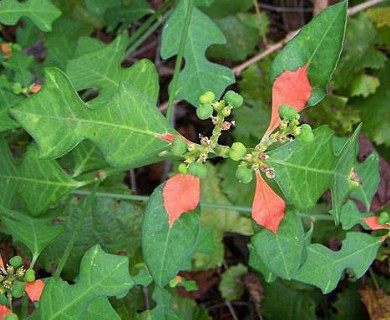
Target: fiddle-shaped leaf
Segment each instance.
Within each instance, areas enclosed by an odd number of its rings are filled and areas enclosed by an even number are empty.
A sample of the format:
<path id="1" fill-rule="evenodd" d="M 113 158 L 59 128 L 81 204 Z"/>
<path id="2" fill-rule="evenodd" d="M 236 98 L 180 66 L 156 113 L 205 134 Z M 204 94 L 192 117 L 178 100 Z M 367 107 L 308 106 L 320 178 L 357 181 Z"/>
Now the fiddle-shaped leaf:
<path id="1" fill-rule="evenodd" d="M 318 200 L 327 189 L 330 189 L 332 194 L 332 212 L 336 221 L 339 220 L 340 211 L 345 198 L 358 184 L 355 180 L 355 175 L 357 148 L 357 140 L 360 127 L 356 130 L 352 136 L 337 153 L 334 152 L 333 145 L 333 140 L 334 134 L 328 127 L 324 126 L 313 131 L 315 138 L 313 142 L 301 142 L 296 140 L 286 144 L 268 153 L 269 157 L 267 164 L 275 170 L 275 180 L 282 191 L 287 203 L 291 204 L 300 210 L 306 212 L 315 206 Z M 308 183 L 312 181 L 316 183 Z"/>
<path id="2" fill-rule="evenodd" d="M 0 188 L 2 191 L 0 194 L 0 205 L 4 206 L 8 208 L 12 208 L 15 201 L 21 197 L 31 214 L 36 215 L 42 212 L 75 189 L 85 184 L 77 181 L 70 178 L 54 160 L 41 160 L 38 156 L 38 149 L 34 146 L 30 146 L 23 159 L 20 164 L 14 160 L 4 139 L 0 139 L 0 165 L 1 169 L 0 176 Z"/>
<path id="3" fill-rule="evenodd" d="M 0 219 L 6 231 L 12 235 L 14 241 L 19 241 L 28 247 L 32 253 L 33 261 L 36 261 L 43 250 L 65 231 L 65 228 L 61 225 L 53 225 L 50 218 L 33 218 L 17 211 L 13 211 L 0 207 Z"/>
<path id="4" fill-rule="evenodd" d="M 32 20 L 35 25 L 42 31 L 51 31 L 51 24 L 61 15 L 61 11 L 48 0 L 29 0 L 22 2 L 14 0 L 4 0 L 0 2 L 0 23 L 7 25 L 15 25 L 21 17 L 26 17 Z"/>
<path id="5" fill-rule="evenodd" d="M 145 210 L 142 231 L 142 245 L 144 257 L 146 263 L 149 271 L 157 285 L 163 287 L 181 270 L 189 267 L 192 254 L 195 249 L 199 230 L 200 216 L 198 210 L 182 214 L 186 211 L 195 209 L 199 200 L 199 182 L 196 183 L 196 178 L 189 175 L 177 175 L 155 189 L 149 200 L 148 204 Z M 193 193 L 195 194 L 195 199 L 192 195 L 188 200 L 188 195 Z M 178 201 L 180 204 L 171 204 L 172 201 Z M 195 191 L 190 191 L 191 186 Z M 190 205 L 186 204 L 187 200 Z"/>
<path id="6" fill-rule="evenodd" d="M 99 88 L 99 95 L 86 104 L 93 108 L 106 106 L 110 101 L 117 90 L 121 82 L 126 81 L 130 82 L 141 92 L 150 99 L 153 104 L 156 104 L 159 90 L 158 79 L 158 75 L 153 63 L 145 59 L 138 62 L 129 68 L 123 68 L 121 64 L 125 56 L 125 49 L 129 40 L 123 35 L 119 35 L 112 43 L 98 50 L 94 50 L 69 61 L 66 69 L 66 73 L 77 90 L 83 90 L 91 88 Z"/>
<path id="7" fill-rule="evenodd" d="M 347 1 L 343 1 L 335 5 L 329 7 L 317 16 L 308 24 L 302 28 L 299 32 L 286 46 L 279 54 L 274 61 L 271 72 L 271 78 L 272 82 L 287 70 L 294 71 L 307 64 L 307 69 L 309 81 L 313 89 L 311 95 L 308 105 L 314 105 L 320 101 L 324 96 L 326 92 L 326 87 L 332 75 L 339 58 L 342 48 L 345 30 L 347 11 Z"/>
<path id="8" fill-rule="evenodd" d="M 134 281 L 129 274 L 129 264 L 128 257 L 108 254 L 103 251 L 98 244 L 87 251 L 82 260 L 80 270 L 80 274 L 78 280 L 75 285 L 70 285 L 65 281 L 53 278 L 48 281 L 41 297 L 38 310 L 40 319 L 83 319 L 85 313 L 90 304 L 97 299 L 103 297 L 122 296 L 128 292 L 134 285 Z"/>
<path id="9" fill-rule="evenodd" d="M 19 124 L 9 115 L 9 109 L 15 105 L 22 100 L 24 99 L 3 89 L 0 89 L 0 132 L 12 129 L 18 128 Z"/>
<path id="10" fill-rule="evenodd" d="M 305 262 L 298 271 L 295 279 L 306 283 L 314 285 L 320 288 L 324 294 L 331 292 L 337 285 L 342 275 L 344 270 L 348 268 L 352 269 L 356 277 L 359 278 L 363 276 L 375 258 L 378 250 L 382 243 L 381 239 L 359 232 L 349 232 L 342 244 L 341 250 L 337 251 L 333 251 L 326 247 L 320 244 L 312 244 L 307 247 L 307 258 Z"/>
<path id="11" fill-rule="evenodd" d="M 63 72 L 55 68 L 48 68 L 46 72 L 46 82 L 39 93 L 24 101 L 11 111 L 12 114 L 33 137 L 38 145 L 41 158 L 56 158 L 68 152 L 86 138 L 98 146 L 109 164 L 127 168 L 140 166 L 162 160 L 158 154 L 168 148 L 169 144 L 158 136 L 168 133 L 177 134 L 167 121 L 145 95 L 129 82 L 121 84 L 117 92 L 108 105 L 93 110 L 86 106 L 76 93 L 69 80 Z"/>
<path id="12" fill-rule="evenodd" d="M 212 91 L 219 97 L 227 86 L 235 82 L 233 74 L 231 70 L 223 66 L 208 61 L 205 56 L 205 52 L 208 47 L 213 44 L 222 44 L 226 43 L 224 35 L 218 28 L 213 21 L 198 9 L 194 7 L 192 12 L 184 49 L 185 66 L 179 75 L 178 85 L 175 92 L 170 93 L 178 99 L 184 99 L 189 102 L 194 106 L 198 106 L 198 99 L 205 91 Z M 177 2 L 174 10 L 170 16 L 163 31 L 161 53 L 162 59 L 167 59 L 172 57 L 178 53 L 181 36 L 184 29 L 185 17 L 190 4 L 190 0 L 183 0 Z"/>

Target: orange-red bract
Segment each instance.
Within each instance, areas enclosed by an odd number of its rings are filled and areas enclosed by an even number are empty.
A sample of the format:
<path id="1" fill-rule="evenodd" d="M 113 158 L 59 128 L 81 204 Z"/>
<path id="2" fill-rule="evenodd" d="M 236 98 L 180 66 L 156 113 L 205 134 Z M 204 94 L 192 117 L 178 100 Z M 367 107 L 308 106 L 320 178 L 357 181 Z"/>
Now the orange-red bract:
<path id="1" fill-rule="evenodd" d="M 37 84 L 36 84 L 32 87 L 31 92 L 32 93 L 36 93 L 40 91 L 41 87 L 41 85 Z"/>
<path id="2" fill-rule="evenodd" d="M 13 312 L 9 309 L 9 308 L 5 306 L 0 304 L 0 319 L 2 319 L 7 315 Z"/>
<path id="3" fill-rule="evenodd" d="M 187 174 L 185 175 L 181 174 L 177 174 L 166 181 L 162 192 L 164 207 L 168 215 L 169 226 L 172 227 L 175 221 L 184 213 L 193 210 L 198 206 L 200 199 L 200 179 L 191 175 Z"/>
<path id="4" fill-rule="evenodd" d="M 10 49 L 9 48 L 7 43 L 2 43 L 1 45 L 1 49 L 4 54 L 5 54 L 7 58 L 10 58 L 12 55 L 12 53 Z"/>
<path id="5" fill-rule="evenodd" d="M 284 200 L 276 194 L 268 184 L 264 180 L 259 171 L 256 174 L 256 188 L 255 195 L 253 200 L 252 209 L 252 217 L 256 223 L 268 229 L 274 233 L 276 233 L 283 218 L 285 214 L 285 210 L 286 206 Z"/>
<path id="6" fill-rule="evenodd" d="M 272 112 L 270 124 L 265 135 L 265 139 L 269 136 L 271 132 L 279 126 L 281 120 L 278 113 L 279 107 L 284 104 L 294 108 L 299 112 L 304 108 L 311 95 L 312 88 L 308 78 L 307 71 L 308 64 L 299 68 L 295 71 L 290 71 L 288 70 L 282 73 L 274 82 L 272 88 Z"/>
<path id="7" fill-rule="evenodd" d="M 0 268 L 4 269 L 4 263 L 2 259 L 2 257 L 0 254 Z"/>
<path id="8" fill-rule="evenodd" d="M 166 134 L 162 134 L 158 135 L 159 138 L 164 140 L 169 143 L 172 143 L 174 139 L 180 135 L 177 135 L 168 133 Z M 191 141 L 182 136 L 182 138 L 186 141 L 184 142 L 191 143 Z"/>
<path id="9" fill-rule="evenodd" d="M 371 230 L 389 229 L 390 229 L 390 227 L 386 225 L 382 224 L 381 225 L 378 221 L 378 217 L 376 216 L 370 216 L 372 217 L 367 217 L 362 219 L 367 225 Z"/>
<path id="10" fill-rule="evenodd" d="M 45 284 L 42 280 L 39 279 L 35 281 L 30 283 L 26 283 L 25 290 L 27 294 L 33 303 L 34 302 L 39 301 L 41 295 L 44 288 Z"/>

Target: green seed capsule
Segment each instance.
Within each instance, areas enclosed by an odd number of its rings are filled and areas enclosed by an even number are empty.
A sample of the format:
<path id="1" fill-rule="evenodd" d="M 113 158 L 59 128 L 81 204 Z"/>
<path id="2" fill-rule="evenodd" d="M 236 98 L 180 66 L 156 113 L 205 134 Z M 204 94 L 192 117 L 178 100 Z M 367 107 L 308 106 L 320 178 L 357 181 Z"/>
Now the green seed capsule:
<path id="1" fill-rule="evenodd" d="M 32 269 L 27 269 L 25 274 L 24 279 L 27 282 L 31 282 L 35 281 L 36 277 L 35 276 L 35 271 Z"/>
<path id="2" fill-rule="evenodd" d="M 194 162 L 196 163 L 191 163 L 188 168 L 188 173 L 189 173 L 194 176 L 198 177 L 202 179 L 207 177 L 207 170 L 206 166 L 198 162 Z"/>
<path id="3" fill-rule="evenodd" d="M 25 288 L 25 282 L 17 281 L 15 281 L 12 286 L 11 293 L 12 291 L 12 295 L 16 298 L 19 298 L 23 296 Z"/>
<path id="4" fill-rule="evenodd" d="M 4 320 L 17 320 L 19 319 L 17 315 L 14 313 L 9 313 L 11 314 L 7 314 L 3 319 Z"/>
<path id="5" fill-rule="evenodd" d="M 211 117 L 213 113 L 214 109 L 213 108 L 210 104 L 202 104 L 204 105 L 200 105 L 196 110 L 196 113 L 199 119 L 204 120 L 205 120 Z"/>
<path id="6" fill-rule="evenodd" d="M 6 269 L 6 270 L 9 275 L 13 275 L 15 272 L 15 268 L 11 265 L 9 265 Z"/>
<path id="7" fill-rule="evenodd" d="M 23 262 L 22 258 L 19 256 L 15 256 L 13 257 L 9 260 L 9 263 L 16 269 L 20 267 L 21 265 L 22 267 Z"/>
<path id="8" fill-rule="evenodd" d="M 297 117 L 298 113 L 296 109 L 291 107 L 287 105 L 281 105 L 278 110 L 280 118 L 289 121 L 291 121 L 298 118 Z"/>
<path id="9" fill-rule="evenodd" d="M 224 99 L 227 105 L 229 105 L 234 108 L 238 108 L 242 106 L 243 102 L 243 97 L 239 94 L 231 90 L 230 90 L 226 92 L 224 96 Z"/>
<path id="10" fill-rule="evenodd" d="M 240 142 L 236 142 L 234 143 L 233 143 L 229 152 L 229 156 L 232 160 L 237 161 L 239 161 L 244 156 L 247 151 L 246 147 Z"/>
<path id="11" fill-rule="evenodd" d="M 312 142 L 314 139 L 314 135 L 312 131 L 312 128 L 307 124 L 303 124 L 301 127 L 301 133 L 298 135 L 296 137 L 297 140 L 302 142 L 307 143 Z"/>
<path id="12" fill-rule="evenodd" d="M 215 94 L 213 92 L 209 91 L 208 91 L 205 93 L 201 96 L 200 96 L 199 100 L 200 104 L 209 104 L 213 102 L 215 98 Z"/>
<path id="13" fill-rule="evenodd" d="M 187 150 L 187 144 L 182 137 L 178 136 L 173 140 L 171 148 L 172 153 L 177 156 L 182 156 Z"/>
<path id="14" fill-rule="evenodd" d="M 386 224 L 388 221 L 389 223 L 390 217 L 389 213 L 388 213 L 384 211 L 382 212 L 381 212 L 378 219 L 378 223 L 381 224 Z"/>
<path id="15" fill-rule="evenodd" d="M 244 167 L 238 167 L 235 174 L 236 178 L 241 182 L 245 184 L 247 184 L 251 182 L 253 178 L 253 173 L 251 169 Z"/>

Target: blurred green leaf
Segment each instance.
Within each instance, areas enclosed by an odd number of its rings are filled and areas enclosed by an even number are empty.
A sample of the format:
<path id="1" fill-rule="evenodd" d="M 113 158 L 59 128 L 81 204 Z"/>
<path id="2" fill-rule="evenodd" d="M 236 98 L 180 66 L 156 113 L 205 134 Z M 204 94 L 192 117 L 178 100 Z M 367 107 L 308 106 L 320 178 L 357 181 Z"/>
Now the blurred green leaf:
<path id="1" fill-rule="evenodd" d="M 244 292 L 244 285 L 242 281 L 242 277 L 247 274 L 248 270 L 247 267 L 241 264 L 229 267 L 222 275 L 220 283 L 218 288 L 223 298 L 229 301 L 236 300 L 242 296 Z"/>
<path id="2" fill-rule="evenodd" d="M 206 59 L 204 53 L 209 46 L 213 44 L 224 44 L 226 41 L 222 32 L 218 28 L 213 21 L 195 7 L 193 9 L 183 55 L 185 62 L 185 66 L 179 75 L 178 85 L 175 92 L 170 93 L 177 99 L 184 99 L 194 106 L 198 106 L 198 99 L 205 91 L 211 91 L 215 93 L 218 98 L 221 95 L 227 86 L 235 82 L 233 73 L 229 68 L 211 62 Z M 162 37 L 161 51 L 160 53 L 163 59 L 169 59 L 178 53 L 179 43 L 184 26 L 184 19 L 183 18 L 186 14 L 188 6 L 188 0 L 182 0 L 177 3 L 165 26 Z"/>

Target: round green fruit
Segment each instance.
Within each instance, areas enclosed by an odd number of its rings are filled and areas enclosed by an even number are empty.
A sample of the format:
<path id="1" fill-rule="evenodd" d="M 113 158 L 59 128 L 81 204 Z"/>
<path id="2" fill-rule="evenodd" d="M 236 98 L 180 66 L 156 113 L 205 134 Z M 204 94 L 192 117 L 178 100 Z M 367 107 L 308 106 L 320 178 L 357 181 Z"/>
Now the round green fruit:
<path id="1" fill-rule="evenodd" d="M 296 139 L 299 141 L 306 143 L 312 142 L 314 139 L 314 135 L 312 131 L 312 128 L 307 124 L 303 124 L 301 127 L 301 131 L 299 135 L 296 136 Z"/>
<path id="2" fill-rule="evenodd" d="M 243 97 L 239 94 L 231 90 L 229 91 L 227 91 L 224 96 L 224 99 L 227 105 L 229 105 L 234 108 L 238 108 L 242 106 L 243 102 Z"/>
<path id="3" fill-rule="evenodd" d="M 213 108 L 210 104 L 202 104 L 204 105 L 200 105 L 196 110 L 196 113 L 199 119 L 204 120 L 205 120 L 211 117 L 213 113 L 214 109 Z"/>
<path id="4" fill-rule="evenodd" d="M 187 150 L 187 144 L 182 137 L 178 136 L 173 140 L 171 148 L 172 153 L 177 156 L 182 156 Z"/>
<path id="5" fill-rule="evenodd" d="M 241 160 L 242 158 L 245 154 L 247 150 L 245 146 L 240 142 L 236 142 L 232 144 L 232 145 L 229 152 L 229 156 L 232 160 L 237 161 Z"/>
<path id="6" fill-rule="evenodd" d="M 294 108 L 284 104 L 280 106 L 278 110 L 280 118 L 289 121 L 291 121 L 297 118 L 298 114 L 297 110 Z"/>
<path id="7" fill-rule="evenodd" d="M 247 184 L 251 182 L 253 178 L 253 173 L 251 169 L 244 167 L 238 167 L 235 174 L 236 178 L 241 182 L 245 184 Z"/>
<path id="8" fill-rule="evenodd" d="M 32 269 L 27 269 L 25 274 L 24 279 L 27 282 L 31 282 L 35 281 L 36 277 L 35 276 L 35 271 Z"/>
<path id="9" fill-rule="evenodd" d="M 21 265 L 22 267 L 23 262 L 22 258 L 19 256 L 15 256 L 13 257 L 9 260 L 9 263 L 16 269 L 20 267 Z"/>
<path id="10" fill-rule="evenodd" d="M 381 212 L 378 219 L 378 223 L 381 224 L 386 224 L 388 221 L 389 223 L 390 217 L 389 213 L 388 213 L 384 211 L 382 212 Z"/>
<path id="11" fill-rule="evenodd" d="M 200 96 L 199 100 L 200 104 L 210 104 L 214 101 L 215 97 L 215 94 L 213 92 L 209 91 L 207 91 L 201 96 Z"/>
<path id="12" fill-rule="evenodd" d="M 198 177 L 202 179 L 207 177 L 207 170 L 206 166 L 198 162 L 194 162 L 196 163 L 191 163 L 188 168 L 188 173 L 189 173 L 194 176 Z"/>
<path id="13" fill-rule="evenodd" d="M 8 314 L 2 319 L 5 320 L 17 320 L 19 319 L 17 315 L 18 314 L 12 313 Z"/>
<path id="14" fill-rule="evenodd" d="M 25 282 L 17 281 L 15 281 L 12 285 L 12 290 L 11 288 L 12 294 L 15 298 L 21 298 L 23 296 L 25 288 Z"/>

